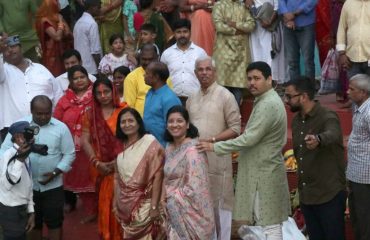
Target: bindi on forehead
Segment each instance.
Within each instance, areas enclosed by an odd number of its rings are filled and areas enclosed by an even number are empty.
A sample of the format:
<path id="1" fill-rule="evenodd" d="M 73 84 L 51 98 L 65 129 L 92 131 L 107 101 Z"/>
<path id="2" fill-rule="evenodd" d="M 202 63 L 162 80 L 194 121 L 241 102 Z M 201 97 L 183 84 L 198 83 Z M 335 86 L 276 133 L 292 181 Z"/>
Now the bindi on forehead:
<path id="1" fill-rule="evenodd" d="M 101 92 L 105 91 L 104 90 L 104 88 L 102 84 L 101 83 L 98 87 L 98 90 Z"/>

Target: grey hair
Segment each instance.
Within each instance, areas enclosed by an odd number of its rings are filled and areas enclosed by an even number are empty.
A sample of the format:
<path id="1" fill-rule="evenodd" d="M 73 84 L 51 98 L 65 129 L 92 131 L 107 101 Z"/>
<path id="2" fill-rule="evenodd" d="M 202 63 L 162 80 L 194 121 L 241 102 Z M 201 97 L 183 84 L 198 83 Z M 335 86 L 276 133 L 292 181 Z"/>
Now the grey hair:
<path id="1" fill-rule="evenodd" d="M 353 76 L 350 79 L 351 82 L 355 82 L 356 85 L 359 89 L 367 91 L 367 94 L 370 95 L 370 76 L 366 74 L 357 74 Z"/>
<path id="2" fill-rule="evenodd" d="M 209 56 L 203 56 L 198 58 L 197 58 L 195 62 L 195 66 L 194 68 L 196 69 L 199 63 L 207 60 L 211 61 L 212 67 L 215 68 L 216 68 L 216 64 L 213 58 Z"/>

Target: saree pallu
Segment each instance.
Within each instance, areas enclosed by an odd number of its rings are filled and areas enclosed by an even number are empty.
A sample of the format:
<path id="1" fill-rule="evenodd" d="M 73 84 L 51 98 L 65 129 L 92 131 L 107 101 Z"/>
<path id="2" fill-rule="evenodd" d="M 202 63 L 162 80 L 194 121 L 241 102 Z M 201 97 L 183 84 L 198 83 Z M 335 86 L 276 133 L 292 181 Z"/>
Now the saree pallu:
<path id="1" fill-rule="evenodd" d="M 63 183 L 64 189 L 77 193 L 86 192 L 95 192 L 95 187 L 89 173 L 90 163 L 89 158 L 81 148 L 82 122 L 83 115 L 86 108 L 92 105 L 93 98 L 92 93 L 92 86 L 91 83 L 86 92 L 79 98 L 72 89 L 68 88 L 63 97 L 59 100 L 54 112 L 54 117 L 63 122 L 67 125 L 73 137 L 76 151 L 76 156 L 75 160 L 72 164 L 72 170 L 63 174 Z"/>
<path id="2" fill-rule="evenodd" d="M 63 51 L 62 45 L 62 41 L 55 41 L 46 33 L 46 29 L 52 26 L 56 32 L 58 27 L 45 18 L 41 22 L 41 23 L 36 25 L 37 33 L 41 44 L 42 54 L 41 63 L 56 77 L 64 72 L 64 66 L 61 58 Z"/>
<path id="3" fill-rule="evenodd" d="M 46 18 L 42 18 L 42 20 L 36 24 L 36 30 L 41 44 L 42 54 L 41 63 L 56 77 L 60 75 L 65 72 L 64 65 L 62 59 L 62 55 L 65 51 L 69 49 L 73 49 L 73 39 L 72 35 L 65 36 L 59 41 L 54 40 L 46 33 L 46 29 L 50 27 L 54 28 L 55 31 L 57 31 L 57 25 Z M 64 25 L 65 29 L 69 29 L 68 25 L 65 22 Z"/>
<path id="4" fill-rule="evenodd" d="M 116 210 L 117 217 L 123 229 L 123 240 L 130 240 L 142 239 L 149 240 L 153 239 L 157 240 L 161 239 L 165 239 L 165 227 L 164 229 L 165 220 L 162 206 L 158 206 L 160 213 L 160 220 L 157 222 L 150 218 L 151 200 L 153 189 L 153 184 L 156 174 L 163 170 L 164 158 L 164 152 L 159 142 L 150 134 L 145 135 L 130 147 L 126 148 L 124 152 L 120 153 L 117 158 L 117 167 L 115 197 L 114 203 Z M 164 191 L 162 190 L 160 199 L 164 198 Z"/>
<path id="5" fill-rule="evenodd" d="M 169 239 L 186 239 L 199 240 L 212 239 L 215 229 L 214 214 L 213 205 L 209 189 L 208 164 L 205 153 L 199 153 L 195 147 L 197 140 L 192 140 L 174 149 L 170 144 L 166 149 L 166 162 L 164 168 L 164 184 L 166 192 L 166 210 L 168 217 L 168 222 L 167 235 Z"/>
<path id="6" fill-rule="evenodd" d="M 87 109 L 83 118 L 83 131 L 89 131 L 92 138 L 92 144 L 94 148 L 96 156 L 101 162 L 110 162 L 115 159 L 118 153 L 122 151 L 122 144 L 115 138 L 116 124 L 118 114 L 127 105 L 123 104 L 115 109 L 111 117 L 104 121 L 101 110 L 95 103 L 91 108 Z M 114 173 L 105 176 L 101 175 L 94 166 L 90 165 L 90 173 L 95 184 L 96 188 L 96 192 L 98 192 L 98 230 L 100 237 L 104 240 L 122 240 L 121 229 L 115 218 L 114 214 L 112 212 L 113 189 L 114 181 Z"/>
<path id="7" fill-rule="evenodd" d="M 120 6 L 105 14 L 102 20 L 99 24 L 99 29 L 101 45 L 103 52 L 104 55 L 110 52 L 110 48 L 109 39 L 110 38 L 112 34 L 123 34 L 124 32 L 123 25 L 121 17 L 122 17 L 122 9 Z M 114 0 L 102 0 L 101 2 L 103 7 L 110 5 Z"/>
<path id="8" fill-rule="evenodd" d="M 317 45 L 319 49 L 319 53 L 320 65 L 322 66 L 325 60 L 329 50 L 331 48 L 332 42 L 332 33 L 331 23 L 330 4 L 330 0 L 326 0 L 322 1 L 318 1 L 318 3 L 316 9 L 316 39 Z"/>

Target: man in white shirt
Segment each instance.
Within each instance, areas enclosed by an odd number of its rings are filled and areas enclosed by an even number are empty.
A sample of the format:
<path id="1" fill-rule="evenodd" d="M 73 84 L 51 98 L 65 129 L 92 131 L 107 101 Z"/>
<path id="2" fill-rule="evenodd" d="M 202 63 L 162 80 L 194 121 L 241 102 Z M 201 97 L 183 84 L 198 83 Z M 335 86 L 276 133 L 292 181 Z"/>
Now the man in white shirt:
<path id="1" fill-rule="evenodd" d="M 67 89 L 68 89 L 70 81 L 69 82 L 68 75 L 68 69 L 69 69 L 73 66 L 78 65 L 82 65 L 82 61 L 80 53 L 77 50 L 73 49 L 69 49 L 64 52 L 62 56 L 64 66 L 67 72 L 64 73 L 57 77 L 56 79 L 64 93 Z M 90 80 L 95 83 L 96 77 L 89 73 L 88 76 L 89 80 Z"/>
<path id="2" fill-rule="evenodd" d="M 0 225 L 3 230 L 3 239 L 14 239 L 21 240 L 26 239 L 26 232 L 30 231 L 35 225 L 33 196 L 32 185 L 32 175 L 30 167 L 30 163 L 28 155 L 30 151 L 30 146 L 25 141 L 24 135 L 23 135 L 25 128 L 29 127 L 29 123 L 25 121 L 20 121 L 10 125 L 9 132 L 12 136 L 13 147 L 6 150 L 0 159 Z"/>
<path id="3" fill-rule="evenodd" d="M 0 107 L 1 111 L 0 122 L 1 138 L 4 139 L 7 132 L 8 127 L 17 120 L 30 114 L 30 103 L 33 98 L 38 95 L 46 95 L 51 99 L 54 108 L 63 93 L 59 85 L 49 70 L 44 67 L 43 65 L 35 63 L 28 59 L 24 58 L 20 41 L 18 36 L 12 36 L 7 38 L 6 34 L 0 37 L 0 92 L 2 93 L 0 96 Z"/>
<path id="4" fill-rule="evenodd" d="M 98 25 L 92 16 L 96 16 L 99 14 L 101 5 L 100 0 L 85 0 L 85 11 L 75 24 L 73 31 L 74 41 L 74 45 L 75 49 L 79 51 L 81 55 L 82 59 L 83 65 L 86 69 L 88 73 L 94 74 L 98 74 L 97 67 L 99 64 L 102 52 L 99 33 Z"/>
<path id="5" fill-rule="evenodd" d="M 200 89 L 200 85 L 198 80 L 194 73 L 195 63 L 196 59 L 207 56 L 205 50 L 196 45 L 190 41 L 191 28 L 191 24 L 189 20 L 185 19 L 179 19 L 173 24 L 176 43 L 164 51 L 161 57 L 161 62 L 166 63 L 169 69 L 171 80 L 173 84 L 173 90 L 180 99 L 184 107 L 188 97 L 192 94 L 196 92 Z"/>

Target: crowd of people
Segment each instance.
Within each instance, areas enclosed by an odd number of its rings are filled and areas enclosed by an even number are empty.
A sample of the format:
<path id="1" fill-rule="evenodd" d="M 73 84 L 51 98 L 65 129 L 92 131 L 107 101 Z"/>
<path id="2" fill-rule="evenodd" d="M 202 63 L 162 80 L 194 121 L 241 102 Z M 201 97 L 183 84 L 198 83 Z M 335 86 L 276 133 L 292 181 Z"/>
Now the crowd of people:
<path id="1" fill-rule="evenodd" d="M 260 226 L 267 240 L 283 240 L 283 224 L 291 213 L 290 196 L 282 152 L 288 135 L 286 106 L 296 113 L 291 126 L 294 153 L 297 163 L 299 201 L 310 240 L 345 240 L 344 227 L 347 194 L 356 240 L 370 240 L 370 163 L 368 146 L 370 142 L 370 40 L 370 30 L 366 24 L 370 19 L 370 0 L 334 0 L 328 1 L 306 0 L 138 0 L 23 0 L 0 2 L 0 225 L 4 240 L 42 239 L 43 226 L 47 226 L 48 240 L 63 239 L 63 215 L 75 210 L 78 198 L 85 212 L 80 224 L 97 221 L 99 238 L 103 240 L 148 239 L 210 239 L 225 240 L 231 238 L 232 226 Z M 351 101 L 353 109 L 353 125 L 346 158 L 338 115 L 315 100 L 317 69 L 323 63 L 330 48 L 335 48 L 340 72 L 337 84 L 337 101 Z M 246 93 L 254 98 L 253 109 L 243 131 L 241 122 L 240 107 Z M 232 154 L 238 152 L 238 171 L 235 183 L 233 177 Z M 275 88 L 283 88 L 283 98 Z"/>

